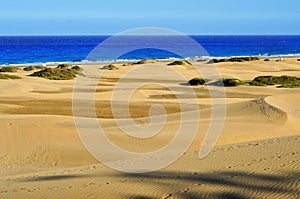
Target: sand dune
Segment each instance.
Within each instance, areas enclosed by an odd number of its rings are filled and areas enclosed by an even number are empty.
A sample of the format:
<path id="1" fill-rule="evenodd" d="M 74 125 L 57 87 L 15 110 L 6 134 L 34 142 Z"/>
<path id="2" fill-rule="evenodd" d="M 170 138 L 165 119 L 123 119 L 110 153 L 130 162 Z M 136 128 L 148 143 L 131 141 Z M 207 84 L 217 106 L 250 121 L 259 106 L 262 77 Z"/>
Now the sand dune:
<path id="1" fill-rule="evenodd" d="M 138 139 L 124 134 L 117 125 L 111 110 L 110 98 L 114 94 L 112 90 L 124 74 L 137 66 L 119 66 L 120 70 L 106 71 L 100 81 L 88 81 L 97 78 L 100 66 L 82 66 L 86 72 L 86 84 L 80 85 L 79 92 L 86 94 L 91 93 L 96 87 L 96 110 L 99 123 L 111 141 L 120 147 L 133 152 L 148 152 L 159 149 L 169 143 L 180 125 L 182 111 L 192 113 L 196 105 L 200 110 L 200 121 L 193 118 L 186 121 L 189 126 L 199 122 L 198 134 L 190 147 L 179 160 L 167 168 L 156 172 L 137 175 L 121 173 L 108 168 L 100 163 L 87 151 L 81 142 L 75 127 L 72 109 L 72 94 L 74 81 L 53 81 L 26 76 L 31 72 L 18 71 L 17 75 L 21 76 L 22 80 L 0 80 L 0 172 L 2 176 L 0 180 L 0 198 L 19 198 L 20 196 L 28 198 L 137 198 L 223 198 L 299 198 L 299 136 L 300 132 L 299 89 L 281 89 L 274 86 L 264 87 L 247 87 L 243 86 L 226 88 L 226 119 L 223 131 L 217 145 L 209 155 L 202 160 L 198 160 L 198 153 L 211 121 L 211 110 L 220 108 L 220 104 L 212 105 L 209 92 L 220 92 L 216 86 L 201 86 L 193 88 L 194 96 L 190 93 L 183 81 L 165 78 L 163 73 L 155 76 L 155 80 L 165 84 L 176 91 L 177 96 L 169 89 L 153 83 L 140 87 L 131 97 L 129 111 L 135 123 L 140 126 L 146 126 L 150 123 L 149 114 L 150 107 L 156 103 L 165 106 L 167 117 L 163 132 L 149 139 Z M 223 77 L 234 77 L 247 80 L 259 75 L 289 75 L 300 76 L 300 64 L 291 58 L 280 62 L 265 62 L 261 60 L 247 63 L 221 63 L 217 65 Z M 180 73 L 187 80 L 196 76 L 195 70 L 190 67 L 169 67 Z M 116 102 L 119 120 L 126 120 L 127 102 L 119 98 Z M 137 82 L 150 81 L 142 78 L 143 71 L 136 71 L 136 78 L 123 78 L 124 82 L 130 84 Z M 194 62 L 195 67 L 205 70 L 209 70 L 210 64 Z M 147 67 L 168 67 L 165 63 L 149 63 Z M 154 118 L 160 118 L 163 112 L 159 109 L 153 111 Z M 186 102 L 179 108 L 178 96 Z M 160 125 L 161 121 L 157 120 L 154 125 Z M 84 110 L 86 103 L 80 106 Z M 82 117 L 89 117 L 88 113 Z"/>

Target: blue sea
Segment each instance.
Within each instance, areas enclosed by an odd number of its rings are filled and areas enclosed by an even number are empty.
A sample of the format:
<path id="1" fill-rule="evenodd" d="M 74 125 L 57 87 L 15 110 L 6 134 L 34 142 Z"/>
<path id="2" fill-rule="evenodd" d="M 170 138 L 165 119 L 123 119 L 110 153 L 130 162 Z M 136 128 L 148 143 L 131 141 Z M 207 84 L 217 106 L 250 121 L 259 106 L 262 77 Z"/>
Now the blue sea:
<path id="1" fill-rule="evenodd" d="M 116 59 L 108 56 L 100 58 L 97 60 L 87 60 L 87 56 L 96 46 L 111 36 L 0 36 L 0 65 L 32 65 L 49 64 L 65 62 L 76 63 L 92 63 L 116 61 L 128 61 L 146 59 L 160 59 L 164 60 L 181 58 L 188 59 L 201 59 L 203 55 L 190 48 L 190 44 L 180 39 L 176 40 L 170 44 L 174 47 L 186 51 L 187 57 L 182 57 L 173 53 L 163 50 L 149 48 L 132 51 L 121 56 Z M 277 57 L 292 56 L 300 56 L 300 36 L 211 36 L 195 36 L 189 36 L 200 44 L 207 52 L 210 58 L 221 57 L 244 56 Z M 106 49 L 108 51 L 112 51 L 124 47 L 124 45 L 130 45 L 134 47 L 138 42 L 149 42 L 149 36 L 137 36 L 136 43 L 134 38 L 130 43 L 118 43 Z M 154 36 L 160 38 L 155 42 L 161 42 L 162 46 L 168 36 Z"/>

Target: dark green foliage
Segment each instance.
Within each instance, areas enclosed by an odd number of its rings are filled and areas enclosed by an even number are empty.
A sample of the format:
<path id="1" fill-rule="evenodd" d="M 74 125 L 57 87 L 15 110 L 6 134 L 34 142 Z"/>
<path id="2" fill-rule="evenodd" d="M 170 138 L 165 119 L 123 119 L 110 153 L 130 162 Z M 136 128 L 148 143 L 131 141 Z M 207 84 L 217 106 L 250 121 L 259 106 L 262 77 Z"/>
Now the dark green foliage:
<path id="1" fill-rule="evenodd" d="M 229 62 L 239 62 L 254 61 L 259 60 L 259 58 L 257 57 L 231 57 L 233 58 L 225 59 L 213 59 L 208 62 L 209 63 L 214 63 Z"/>
<path id="2" fill-rule="evenodd" d="M 73 66 L 71 69 L 73 70 L 80 71 L 82 70 L 82 68 L 76 65 L 77 66 Z"/>
<path id="3" fill-rule="evenodd" d="M 268 86 L 265 84 L 260 82 L 254 81 L 249 82 L 249 85 L 252 86 Z"/>
<path id="4" fill-rule="evenodd" d="M 205 79 L 196 77 L 190 80 L 189 81 L 188 83 L 192 86 L 199 85 L 204 85 L 206 83 Z"/>
<path id="5" fill-rule="evenodd" d="M 33 66 L 28 66 L 22 69 L 25 71 L 30 71 L 35 70 L 35 67 Z"/>
<path id="6" fill-rule="evenodd" d="M 264 59 L 264 61 L 270 61 L 270 59 Z"/>
<path id="7" fill-rule="evenodd" d="M 47 67 L 43 66 L 35 66 L 35 69 L 45 69 Z"/>
<path id="8" fill-rule="evenodd" d="M 182 66 L 187 65 L 192 65 L 189 61 L 183 60 L 177 60 L 179 61 L 175 61 L 173 62 L 168 64 L 169 66 L 174 65 L 184 65 Z"/>
<path id="9" fill-rule="evenodd" d="M 247 83 L 245 83 L 245 82 L 235 78 L 226 78 L 219 80 L 215 83 L 220 86 L 224 85 L 226 87 L 232 87 L 242 85 L 247 85 Z"/>
<path id="10" fill-rule="evenodd" d="M 227 60 L 225 59 L 211 59 L 213 60 L 209 60 L 208 63 L 211 64 L 216 63 L 227 62 Z"/>
<path id="11" fill-rule="evenodd" d="M 135 63 L 132 64 L 142 64 L 153 63 L 157 63 L 157 60 L 141 60 Z"/>
<path id="12" fill-rule="evenodd" d="M 108 64 L 110 65 L 103 66 L 102 69 L 105 70 L 115 70 L 120 69 L 118 67 L 112 64 Z"/>
<path id="13" fill-rule="evenodd" d="M 71 67 L 71 65 L 69 64 L 60 64 L 56 67 L 59 69 L 66 69 Z"/>
<path id="14" fill-rule="evenodd" d="M 284 85 L 295 84 L 299 84 L 300 82 L 300 78 L 299 78 L 292 76 L 260 76 L 255 78 L 254 78 L 252 82 L 257 82 L 261 84 L 270 85 Z M 250 83 L 251 85 L 251 82 Z"/>
<path id="15" fill-rule="evenodd" d="M 300 88 L 300 83 L 298 84 L 284 84 L 277 87 L 279 88 Z"/>
<path id="16" fill-rule="evenodd" d="M 0 79 L 21 79 L 21 77 L 15 75 L 1 74 L 0 75 Z"/>
<path id="17" fill-rule="evenodd" d="M 51 80 L 70 80 L 75 78 L 78 73 L 78 71 L 72 69 L 68 69 L 52 68 L 47 68 L 40 71 L 35 72 L 29 76 L 40 77 L 45 78 Z"/>
<path id="18" fill-rule="evenodd" d="M 18 68 L 17 67 L 8 66 L 0 68 L 0 72 L 17 72 Z"/>

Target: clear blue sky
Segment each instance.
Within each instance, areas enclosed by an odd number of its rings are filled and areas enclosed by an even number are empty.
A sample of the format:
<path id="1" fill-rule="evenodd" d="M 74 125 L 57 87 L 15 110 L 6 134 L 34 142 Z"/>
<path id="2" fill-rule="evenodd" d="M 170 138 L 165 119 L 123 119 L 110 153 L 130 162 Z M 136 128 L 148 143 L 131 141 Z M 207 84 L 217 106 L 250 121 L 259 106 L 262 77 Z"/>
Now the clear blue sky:
<path id="1" fill-rule="evenodd" d="M 0 35 L 92 35 L 115 34 L 129 29 L 143 27 L 159 27 L 170 28 L 186 34 L 300 34 L 300 0 L 253 0 L 249 1 L 243 0 L 140 0 L 59 0 L 7 0 L 0 3 Z"/>

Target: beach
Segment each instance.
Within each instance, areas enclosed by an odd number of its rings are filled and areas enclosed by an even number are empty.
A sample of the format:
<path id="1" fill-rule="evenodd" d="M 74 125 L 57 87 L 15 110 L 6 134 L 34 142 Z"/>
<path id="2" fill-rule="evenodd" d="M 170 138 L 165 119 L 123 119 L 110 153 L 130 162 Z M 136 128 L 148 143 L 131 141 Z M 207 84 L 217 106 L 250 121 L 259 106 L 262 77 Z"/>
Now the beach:
<path id="1" fill-rule="evenodd" d="M 300 148 L 300 88 L 280 88 L 276 85 L 270 86 L 242 86 L 226 87 L 226 114 L 224 126 L 221 135 L 212 151 L 204 159 L 199 159 L 198 154 L 210 123 L 212 106 L 209 92 L 220 88 L 213 85 L 192 87 L 197 96 L 196 101 L 200 111 L 199 127 L 194 140 L 178 161 L 163 169 L 149 173 L 133 174 L 116 171 L 102 164 L 89 153 L 80 139 L 74 122 L 72 105 L 74 84 L 76 80 L 52 80 L 28 76 L 33 72 L 20 70 L 11 74 L 19 76 L 23 79 L 0 80 L 0 174 L 0 198 L 204 198 L 300 198 L 299 172 Z M 141 65 L 116 63 L 118 70 L 106 70 L 96 85 L 89 84 L 89 80 L 95 80 L 104 65 L 80 65 L 86 84 L 80 85 L 79 90 L 83 94 L 95 92 L 95 108 L 98 121 L 108 138 L 115 144 L 126 150 L 142 153 L 158 149 L 169 143 L 180 124 L 181 112 L 192 112 L 194 106 L 185 103 L 180 109 L 177 97 L 169 90 L 160 85 L 155 84 L 156 80 L 152 80 L 153 84 L 145 85 L 135 91 L 130 100 L 130 113 L 136 123 L 142 126 L 148 124 L 149 109 L 154 104 L 164 105 L 167 116 L 165 127 L 161 133 L 150 139 L 136 139 L 124 134 L 115 122 L 111 107 L 111 99 L 114 93 L 113 89 L 121 79 L 125 83 L 145 81 L 143 71 L 138 70 L 133 78 L 121 78 L 128 72 L 142 66 L 152 68 L 155 73 L 155 67 L 165 67 L 182 75 L 186 81 L 165 78 L 163 74 L 155 74 L 161 83 L 166 83 L 171 87 L 182 91 L 179 96 L 189 100 L 190 94 L 183 89 L 188 81 L 198 75 L 195 68 L 201 71 L 209 70 L 213 66 L 205 61 L 198 62 L 194 60 L 188 65 L 167 66 L 167 62 L 147 62 Z M 285 75 L 300 77 L 300 62 L 297 57 L 280 59 L 271 57 L 268 62 L 263 59 L 243 62 L 224 62 L 215 64 L 222 78 L 235 78 L 245 81 L 250 81 L 255 77 L 264 75 L 281 76 Z M 121 120 L 128 106 L 123 100 L 116 104 Z M 159 116 L 162 112 L 153 110 L 153 114 Z M 131 160 L 127 160 L 129 166 Z"/>

